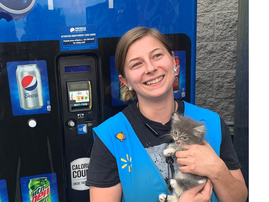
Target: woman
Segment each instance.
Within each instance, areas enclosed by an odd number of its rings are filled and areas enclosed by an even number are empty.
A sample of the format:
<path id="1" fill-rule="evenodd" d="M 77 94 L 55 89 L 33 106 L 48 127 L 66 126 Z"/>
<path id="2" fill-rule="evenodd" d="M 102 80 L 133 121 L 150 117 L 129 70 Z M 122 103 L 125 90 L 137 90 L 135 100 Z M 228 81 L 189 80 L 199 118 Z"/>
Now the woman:
<path id="1" fill-rule="evenodd" d="M 175 154 L 177 158 L 173 165 L 181 171 L 209 177 L 206 184 L 200 185 L 185 192 L 181 196 L 178 202 L 211 201 L 217 201 L 216 195 L 219 201 L 235 202 L 246 201 L 247 191 L 238 160 L 231 142 L 229 131 L 223 120 L 216 114 L 208 110 L 203 109 L 179 100 L 174 99 L 173 89 L 175 60 L 173 51 L 164 36 L 156 30 L 143 27 L 138 27 L 127 32 L 120 40 L 115 54 L 116 64 L 120 81 L 124 83 L 126 87 L 123 94 L 123 99 L 127 102 L 136 96 L 138 101 L 127 106 L 124 110 L 95 128 L 94 132 L 97 136 L 92 150 L 87 183 L 90 187 L 90 198 L 91 202 L 148 201 L 159 201 L 159 195 L 167 191 L 166 181 L 170 179 L 169 170 L 162 152 L 167 146 L 167 135 L 170 131 L 171 115 L 176 111 L 180 114 L 203 119 L 204 114 L 208 114 L 209 119 L 205 118 L 205 125 L 213 129 L 209 141 L 212 147 L 208 144 L 200 145 L 185 146 L 186 151 L 179 151 Z M 213 187 L 215 194 L 211 194 Z M 214 140 L 215 136 L 219 140 Z"/>

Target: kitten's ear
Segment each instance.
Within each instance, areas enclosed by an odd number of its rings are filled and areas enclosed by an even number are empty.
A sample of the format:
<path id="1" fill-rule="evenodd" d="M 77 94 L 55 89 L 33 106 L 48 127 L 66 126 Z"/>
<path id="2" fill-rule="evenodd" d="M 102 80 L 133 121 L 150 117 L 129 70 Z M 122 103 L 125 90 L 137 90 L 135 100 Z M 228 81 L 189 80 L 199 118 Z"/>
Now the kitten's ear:
<path id="1" fill-rule="evenodd" d="M 176 121 L 180 121 L 179 115 L 175 112 L 174 112 L 172 116 L 172 119 Z"/>
<path id="2" fill-rule="evenodd" d="M 205 127 L 206 126 L 203 125 L 193 128 L 194 134 L 195 136 L 199 136 L 204 133 L 205 133 Z"/>

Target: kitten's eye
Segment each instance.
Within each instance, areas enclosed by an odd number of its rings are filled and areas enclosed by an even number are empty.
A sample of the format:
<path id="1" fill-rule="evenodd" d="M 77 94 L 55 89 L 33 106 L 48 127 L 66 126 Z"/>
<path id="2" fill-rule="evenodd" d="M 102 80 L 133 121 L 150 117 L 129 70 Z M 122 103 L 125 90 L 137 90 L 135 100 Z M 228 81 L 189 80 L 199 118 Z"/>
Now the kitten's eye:
<path id="1" fill-rule="evenodd" d="M 188 138 L 185 136 L 181 136 L 182 139 L 186 140 Z"/>
<path id="2" fill-rule="evenodd" d="M 174 129 L 174 134 L 177 135 L 177 131 L 175 130 Z"/>

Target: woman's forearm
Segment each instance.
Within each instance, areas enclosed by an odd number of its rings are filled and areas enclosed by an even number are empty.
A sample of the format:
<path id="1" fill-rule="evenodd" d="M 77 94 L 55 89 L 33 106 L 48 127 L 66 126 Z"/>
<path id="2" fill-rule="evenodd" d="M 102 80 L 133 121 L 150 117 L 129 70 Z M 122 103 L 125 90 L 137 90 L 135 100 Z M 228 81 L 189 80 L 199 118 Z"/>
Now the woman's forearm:
<path id="1" fill-rule="evenodd" d="M 236 170 L 229 170 L 223 162 L 223 166 L 222 164 L 220 171 L 219 171 L 216 176 L 210 178 L 212 182 L 213 186 L 213 188 L 218 198 L 219 202 L 245 202 L 247 198 L 248 194 L 248 192 L 242 173 L 240 169 Z"/>
<path id="2" fill-rule="evenodd" d="M 121 183 L 118 184 L 112 187 L 104 188 L 94 187 L 90 187 L 90 201 L 93 202 L 120 202 L 121 200 L 122 194 L 122 190 Z"/>

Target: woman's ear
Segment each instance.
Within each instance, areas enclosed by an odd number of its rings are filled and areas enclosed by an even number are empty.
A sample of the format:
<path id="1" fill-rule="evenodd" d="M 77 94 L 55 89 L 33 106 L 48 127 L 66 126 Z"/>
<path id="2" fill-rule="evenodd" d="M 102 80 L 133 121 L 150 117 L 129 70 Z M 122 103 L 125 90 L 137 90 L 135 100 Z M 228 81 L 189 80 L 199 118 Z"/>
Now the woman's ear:
<path id="1" fill-rule="evenodd" d="M 121 75 L 118 76 L 120 81 L 126 86 L 129 87 L 129 83 L 128 83 L 127 79 L 126 79 Z"/>
<path id="2" fill-rule="evenodd" d="M 174 68 L 176 65 L 175 56 L 173 50 L 172 52 L 173 64 Z"/>

